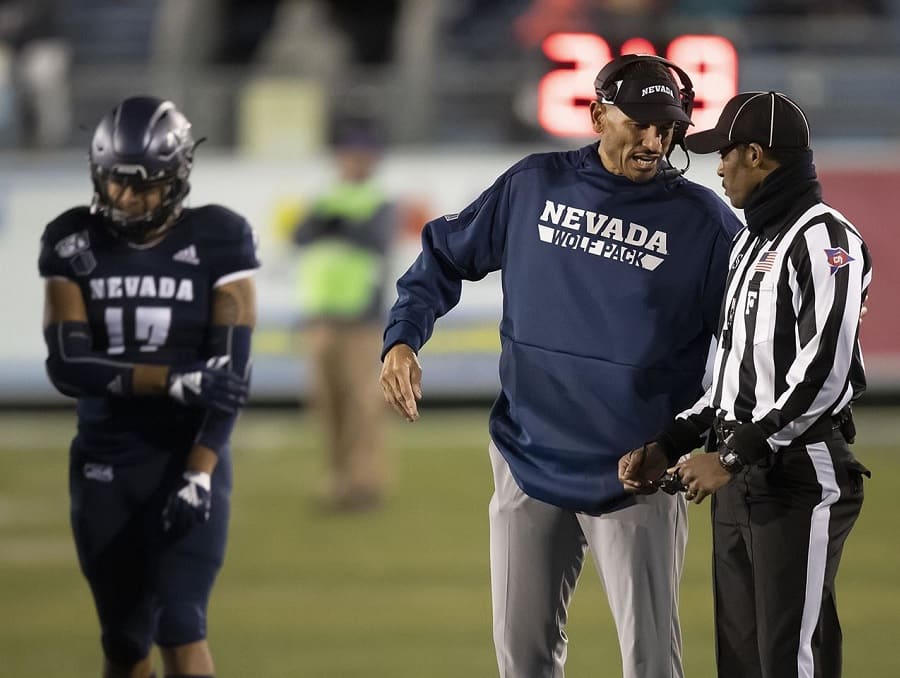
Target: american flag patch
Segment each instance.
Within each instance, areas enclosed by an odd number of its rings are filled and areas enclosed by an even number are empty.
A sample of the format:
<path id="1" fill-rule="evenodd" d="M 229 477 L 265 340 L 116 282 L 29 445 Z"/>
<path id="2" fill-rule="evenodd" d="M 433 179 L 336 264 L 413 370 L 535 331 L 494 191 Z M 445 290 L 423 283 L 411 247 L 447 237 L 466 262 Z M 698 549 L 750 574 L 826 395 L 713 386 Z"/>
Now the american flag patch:
<path id="1" fill-rule="evenodd" d="M 775 260 L 777 257 L 777 251 L 772 250 L 764 253 L 758 262 L 754 266 L 754 272 L 770 272 L 774 265 Z"/>

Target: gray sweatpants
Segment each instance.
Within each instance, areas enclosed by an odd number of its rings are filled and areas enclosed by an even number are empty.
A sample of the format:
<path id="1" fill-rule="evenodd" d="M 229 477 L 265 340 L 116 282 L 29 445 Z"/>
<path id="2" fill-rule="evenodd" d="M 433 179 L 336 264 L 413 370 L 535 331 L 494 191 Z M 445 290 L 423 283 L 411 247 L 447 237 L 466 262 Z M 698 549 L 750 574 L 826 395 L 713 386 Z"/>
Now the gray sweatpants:
<path id="1" fill-rule="evenodd" d="M 568 605 L 589 546 L 601 578 L 618 632 L 624 678 L 683 678 L 681 658 L 681 636 L 677 605 L 687 534 L 687 514 L 684 496 L 661 493 L 639 496 L 635 505 L 599 516 L 591 516 L 564 509 L 530 498 L 520 490 L 500 452 L 492 442 L 489 447 L 496 488 L 489 507 L 494 643 L 501 678 L 563 678 L 567 649 L 566 623 Z"/>

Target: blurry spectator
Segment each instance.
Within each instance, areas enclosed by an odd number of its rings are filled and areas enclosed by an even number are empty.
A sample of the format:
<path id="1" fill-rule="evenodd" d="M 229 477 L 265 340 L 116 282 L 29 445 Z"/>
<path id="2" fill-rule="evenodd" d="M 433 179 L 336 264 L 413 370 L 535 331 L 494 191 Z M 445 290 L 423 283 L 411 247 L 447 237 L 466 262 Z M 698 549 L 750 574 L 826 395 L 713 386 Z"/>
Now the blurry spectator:
<path id="1" fill-rule="evenodd" d="M 326 3 L 332 23 L 345 34 L 350 44 L 350 57 L 353 62 L 362 65 L 385 65 L 393 59 L 395 30 L 401 7 L 401 0 L 382 0 L 375 2 L 368 0 L 328 0 Z"/>
<path id="2" fill-rule="evenodd" d="M 656 17 L 672 4 L 670 0 L 532 0 L 521 14 L 515 19 L 515 32 L 518 39 L 525 47 L 537 46 L 544 38 L 553 33 L 562 31 L 583 32 L 585 26 L 603 26 L 602 33 L 609 38 L 611 26 L 606 22 L 615 22 L 637 18 Z"/>
<path id="3" fill-rule="evenodd" d="M 567 31 L 572 29 L 576 22 L 586 19 L 586 9 L 584 0 L 534 0 L 525 11 L 515 20 L 515 27 L 516 35 L 523 44 L 530 47 L 537 46 L 547 35 L 560 31 Z"/>
<path id="4" fill-rule="evenodd" d="M 54 21 L 56 7 L 54 0 L 0 0 L 0 119 L 0 137 L 6 137 L 6 142 L 35 147 L 53 147 L 66 142 L 70 129 L 70 105 L 68 91 L 69 49 L 59 36 Z"/>
<path id="5" fill-rule="evenodd" d="M 758 0 L 752 3 L 752 14 L 763 15 L 783 15 L 806 16 L 841 15 L 858 15 L 862 14 L 881 15 L 885 14 L 887 9 L 885 0 Z"/>
<path id="6" fill-rule="evenodd" d="M 454 56 L 475 59 L 500 56 L 519 53 L 520 48 L 514 37 L 514 32 L 518 31 L 517 18 L 532 4 L 527 0 L 499 0 L 489 3 L 484 3 L 477 0 L 459 0 L 448 4 L 443 35 L 448 50 L 454 53 Z M 564 0 L 564 4 L 580 5 L 582 0 Z M 551 32 L 558 26 L 539 28 L 545 33 Z M 542 13 L 541 18 L 555 18 Z"/>
<path id="7" fill-rule="evenodd" d="M 254 63 L 258 58 L 275 25 L 280 7 L 285 3 L 279 0 L 159 0 L 155 18 L 152 58 L 155 62 L 180 70 L 190 66 L 211 64 L 240 66 Z"/>
<path id="8" fill-rule="evenodd" d="M 327 450 L 328 476 L 322 500 L 324 510 L 361 511 L 376 508 L 383 500 L 389 476 L 382 437 L 384 405 L 378 382 L 387 252 L 395 229 L 394 207 L 371 179 L 381 153 L 381 141 L 373 124 L 363 120 L 342 121 L 335 129 L 335 158 L 340 174 L 338 182 L 315 201 L 310 214 L 297 225 L 293 241 L 303 248 L 300 281 L 305 316 L 308 320 L 309 355 L 313 380 L 313 399 L 323 425 Z"/>
<path id="9" fill-rule="evenodd" d="M 747 14 L 753 6 L 757 4 L 755 0 L 676 0 L 671 7 L 673 13 L 686 17 L 695 17 L 699 19 L 704 19 L 716 17 L 735 17 Z"/>
<path id="10" fill-rule="evenodd" d="M 204 0 L 202 9 L 194 10 L 194 19 L 208 13 L 218 26 L 211 56 L 213 63 L 249 65 L 262 58 L 266 43 L 278 37 L 273 36 L 274 30 L 285 31 L 295 38 L 307 31 L 320 32 L 333 28 L 346 39 L 347 47 L 347 60 L 354 64 L 369 65 L 385 65 L 393 59 L 395 30 L 402 5 L 402 0 L 381 0 L 377 3 L 366 0 Z M 184 10 L 177 1 L 169 3 L 169 13 L 181 16 Z M 278 26 L 285 21 L 288 26 Z"/>
<path id="11" fill-rule="evenodd" d="M 275 14 L 282 0 L 222 0 L 221 15 L 221 31 L 218 47 L 213 57 L 213 62 L 228 64 L 248 64 L 253 62 L 260 46 L 272 27 Z"/>

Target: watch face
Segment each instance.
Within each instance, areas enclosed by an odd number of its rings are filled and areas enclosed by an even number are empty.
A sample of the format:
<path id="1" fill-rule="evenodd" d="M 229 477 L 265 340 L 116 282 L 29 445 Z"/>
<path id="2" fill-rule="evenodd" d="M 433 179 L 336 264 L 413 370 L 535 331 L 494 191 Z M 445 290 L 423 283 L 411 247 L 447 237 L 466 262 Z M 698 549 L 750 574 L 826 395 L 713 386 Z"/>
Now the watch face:
<path id="1" fill-rule="evenodd" d="M 721 454 L 720 459 L 723 466 L 730 471 L 734 472 L 739 471 L 743 468 L 743 465 L 740 458 L 734 450 L 728 450 Z"/>

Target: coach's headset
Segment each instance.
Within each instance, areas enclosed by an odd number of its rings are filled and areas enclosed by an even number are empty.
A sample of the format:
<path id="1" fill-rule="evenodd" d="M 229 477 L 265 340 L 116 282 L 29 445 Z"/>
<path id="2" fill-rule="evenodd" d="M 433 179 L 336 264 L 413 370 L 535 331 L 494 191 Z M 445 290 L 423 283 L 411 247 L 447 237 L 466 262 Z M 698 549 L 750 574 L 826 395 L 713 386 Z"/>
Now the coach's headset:
<path id="1" fill-rule="evenodd" d="M 680 81 L 680 86 L 678 93 L 680 105 L 685 114 L 690 118 L 694 105 L 695 94 L 691 80 L 685 71 L 673 62 L 661 57 L 645 54 L 631 54 L 618 57 L 603 67 L 596 77 L 594 85 L 596 94 L 599 101 L 613 104 L 617 92 L 616 77 L 625 67 L 638 62 L 657 62 L 667 67 L 676 73 Z M 673 132 L 672 142 L 666 156 L 666 160 L 669 166 L 660 170 L 667 176 L 680 176 L 686 172 L 690 164 L 690 158 L 684 140 L 690 124 L 680 121 L 675 121 Z M 688 160 L 686 166 L 681 169 L 674 168 L 671 164 L 669 157 L 676 146 L 680 147 Z"/>

